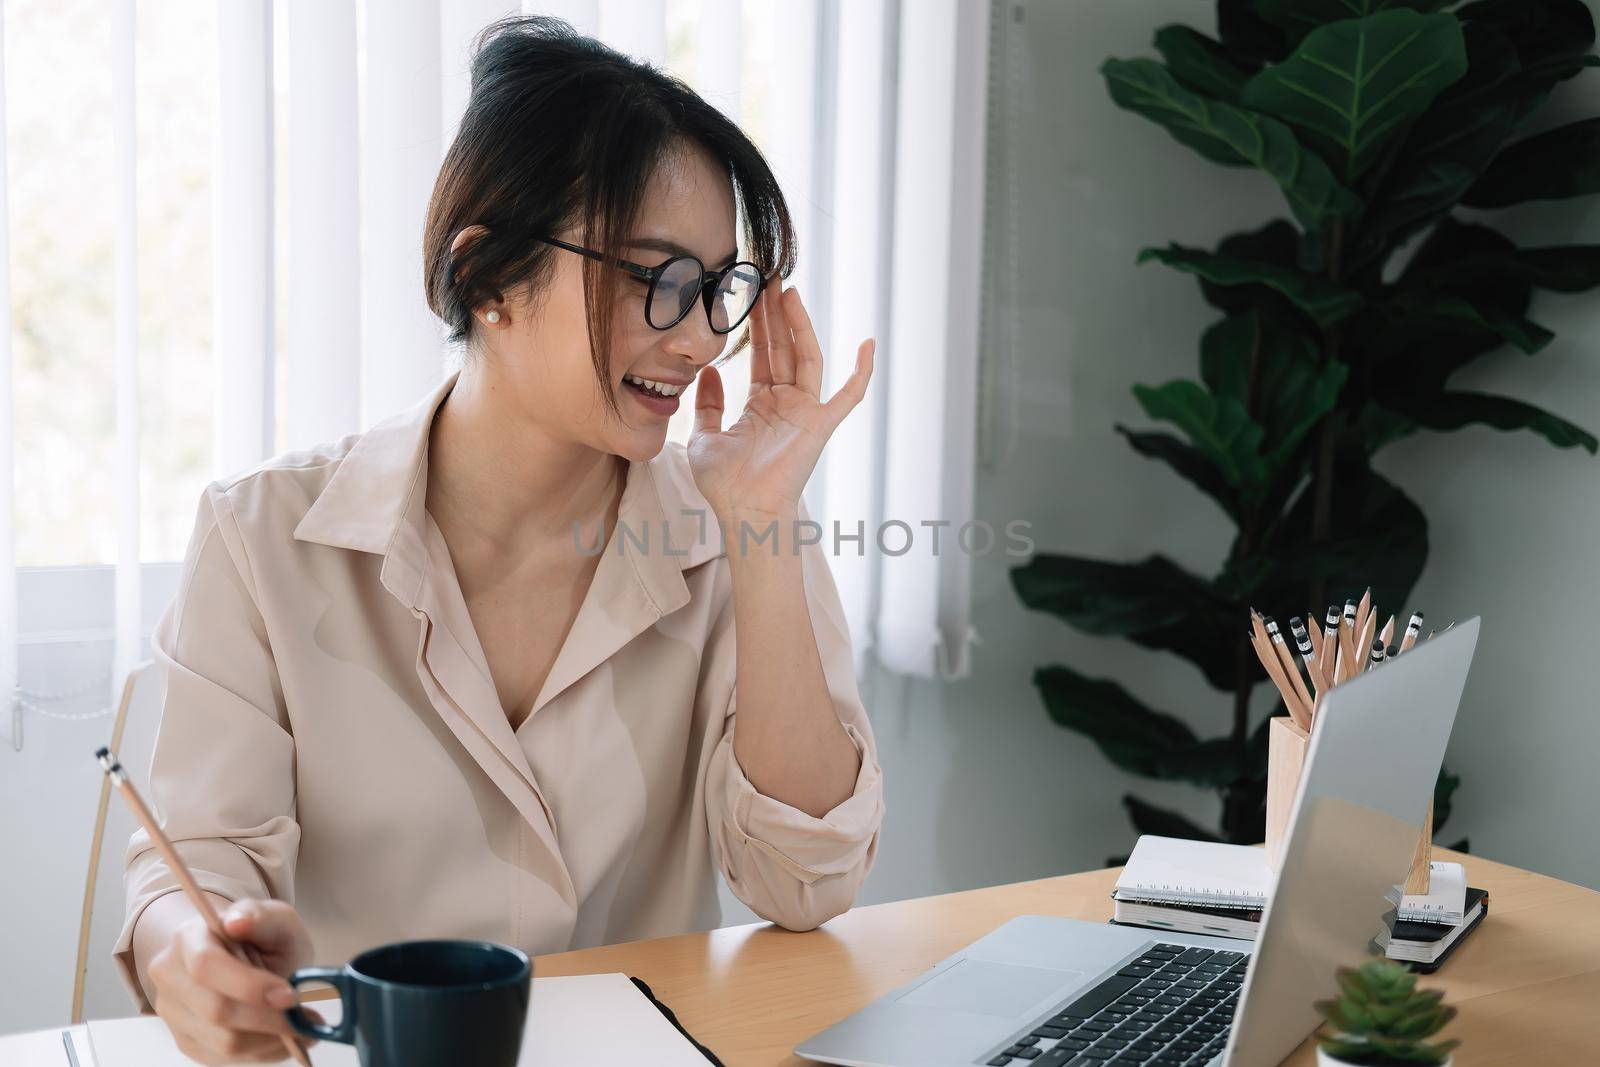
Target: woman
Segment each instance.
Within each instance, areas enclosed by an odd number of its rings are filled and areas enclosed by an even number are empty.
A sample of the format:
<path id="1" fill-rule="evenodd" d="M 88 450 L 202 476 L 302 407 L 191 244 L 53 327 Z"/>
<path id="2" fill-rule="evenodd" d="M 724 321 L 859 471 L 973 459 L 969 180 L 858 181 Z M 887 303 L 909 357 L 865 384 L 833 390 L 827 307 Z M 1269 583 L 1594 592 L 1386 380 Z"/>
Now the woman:
<path id="1" fill-rule="evenodd" d="M 437 181 L 424 234 L 428 302 L 467 350 L 464 365 L 417 405 L 357 436 L 281 457 L 206 487 L 176 598 L 152 639 L 168 685 L 150 787 L 176 845 L 236 937 L 256 944 L 266 969 L 236 962 L 211 938 L 142 831 L 129 842 L 127 916 L 115 953 L 134 997 L 166 1019 L 183 1052 L 202 1062 L 281 1058 L 288 971 L 312 960 L 337 961 L 377 942 L 432 936 L 484 937 L 539 953 L 717 926 L 716 870 L 755 912 L 789 929 L 810 929 L 848 908 L 875 855 L 884 802 L 873 737 L 856 690 L 843 611 L 799 496 L 826 440 L 867 388 L 874 343 L 863 342 L 850 380 L 826 402 L 820 396 L 822 357 L 798 293 L 781 289 L 794 258 L 792 229 L 776 182 L 753 144 L 687 87 L 551 20 L 526 16 L 491 25 L 474 56 L 470 104 Z M 715 357 L 748 321 L 751 399 L 727 430 Z M 692 443 L 662 447 L 679 392 L 698 381 Z M 752 262 L 736 263 L 736 187 Z"/>

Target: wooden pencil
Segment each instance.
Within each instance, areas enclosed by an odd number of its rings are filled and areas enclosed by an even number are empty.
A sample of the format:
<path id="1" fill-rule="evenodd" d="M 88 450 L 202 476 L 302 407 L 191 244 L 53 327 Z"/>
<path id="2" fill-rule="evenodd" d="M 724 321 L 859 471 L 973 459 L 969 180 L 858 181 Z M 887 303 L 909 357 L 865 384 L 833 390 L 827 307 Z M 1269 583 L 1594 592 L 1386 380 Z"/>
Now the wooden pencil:
<path id="1" fill-rule="evenodd" d="M 1414 612 L 1408 623 L 1399 647 L 1401 652 L 1409 650 L 1415 643 L 1418 638 L 1424 618 L 1422 612 Z"/>
<path id="2" fill-rule="evenodd" d="M 1340 614 L 1337 605 L 1329 605 L 1325 619 L 1321 653 L 1319 657 L 1319 665 L 1329 686 L 1333 685 L 1337 678 L 1335 671 L 1337 657 Z"/>
<path id="3" fill-rule="evenodd" d="M 254 967 L 263 967 L 263 961 L 252 945 L 235 941 L 227 932 L 213 907 L 115 757 L 107 748 L 102 747 L 95 754 L 107 775 L 159 851 L 190 901 L 203 918 L 209 930 L 229 952 Z M 312 1067 L 306 1052 L 299 1042 L 288 1035 L 281 1035 L 283 1043 L 295 1061 L 303 1067 Z"/>
<path id="4" fill-rule="evenodd" d="M 1297 725 L 1306 728 L 1309 722 L 1309 710 L 1301 707 L 1298 696 L 1290 684 L 1259 616 L 1252 611 L 1253 632 L 1249 634 L 1250 641 L 1262 665 L 1282 696 L 1286 709 Z"/>
<path id="5" fill-rule="evenodd" d="M 1365 590 L 1357 608 L 1357 620 L 1355 629 L 1358 633 L 1363 631 L 1373 612 L 1370 586 Z M 1364 650 L 1365 646 L 1357 645 L 1358 650 Z"/>
<path id="6" fill-rule="evenodd" d="M 1383 643 L 1386 648 L 1393 643 L 1393 639 L 1395 627 L 1395 616 L 1391 615 L 1379 633 L 1378 637 Z"/>
<path id="7" fill-rule="evenodd" d="M 1345 680 L 1350 676 L 1352 666 L 1357 660 L 1355 641 L 1357 636 L 1355 625 L 1356 615 L 1356 603 L 1352 600 L 1347 600 L 1344 606 L 1339 629 L 1339 637 L 1342 666 L 1336 678 L 1336 684 Z"/>
<path id="8" fill-rule="evenodd" d="M 1317 666 L 1317 641 L 1312 640 L 1312 633 L 1317 632 L 1317 622 L 1313 618 L 1309 630 L 1297 615 L 1290 620 L 1290 632 L 1294 639 L 1294 648 L 1298 649 L 1302 661 L 1306 666 L 1306 672 L 1318 693 L 1329 687 Z"/>
<path id="9" fill-rule="evenodd" d="M 1369 612 L 1364 626 L 1357 643 L 1356 647 L 1363 650 L 1369 649 L 1373 642 L 1373 631 L 1375 624 L 1375 617 Z M 1366 663 L 1358 663 L 1355 667 L 1355 673 L 1359 673 L 1372 665 L 1369 658 Z"/>
<path id="10" fill-rule="evenodd" d="M 1300 725 L 1304 726 L 1309 723 L 1312 697 L 1308 690 L 1280 629 L 1273 617 L 1266 617 L 1265 624 L 1275 652 L 1301 703 L 1306 722 Z"/>

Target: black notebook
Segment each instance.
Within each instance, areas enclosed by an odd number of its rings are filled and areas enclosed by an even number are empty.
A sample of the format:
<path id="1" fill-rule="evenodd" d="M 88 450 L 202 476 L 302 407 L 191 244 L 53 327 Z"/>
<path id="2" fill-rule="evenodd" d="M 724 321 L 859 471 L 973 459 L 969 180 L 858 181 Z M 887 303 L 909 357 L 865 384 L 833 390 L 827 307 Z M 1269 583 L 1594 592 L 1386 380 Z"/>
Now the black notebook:
<path id="1" fill-rule="evenodd" d="M 1485 890 L 1468 887 L 1463 922 L 1452 926 L 1402 920 L 1395 922 L 1387 955 L 1391 958 L 1410 964 L 1413 970 L 1422 973 L 1433 973 L 1454 950 L 1482 922 L 1488 911 L 1488 896 Z"/>

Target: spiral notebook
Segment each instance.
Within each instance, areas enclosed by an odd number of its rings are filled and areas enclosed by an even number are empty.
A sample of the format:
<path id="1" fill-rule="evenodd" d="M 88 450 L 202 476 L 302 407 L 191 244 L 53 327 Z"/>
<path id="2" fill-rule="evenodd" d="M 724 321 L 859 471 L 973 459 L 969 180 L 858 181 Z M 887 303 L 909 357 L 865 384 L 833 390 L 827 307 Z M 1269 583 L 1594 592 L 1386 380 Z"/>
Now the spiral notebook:
<path id="1" fill-rule="evenodd" d="M 1115 900 L 1256 911 L 1264 908 L 1275 880 L 1262 848 L 1142 834 L 1115 885 Z M 1430 865 L 1430 893 L 1404 896 L 1398 910 L 1399 919 L 1449 925 L 1461 924 L 1465 911 L 1467 882 L 1462 864 L 1439 861 Z"/>
<path id="2" fill-rule="evenodd" d="M 1264 848 L 1146 835 L 1141 836 L 1116 882 L 1114 896 L 1120 900 L 1256 910 L 1264 908 L 1275 876 L 1268 866 Z"/>

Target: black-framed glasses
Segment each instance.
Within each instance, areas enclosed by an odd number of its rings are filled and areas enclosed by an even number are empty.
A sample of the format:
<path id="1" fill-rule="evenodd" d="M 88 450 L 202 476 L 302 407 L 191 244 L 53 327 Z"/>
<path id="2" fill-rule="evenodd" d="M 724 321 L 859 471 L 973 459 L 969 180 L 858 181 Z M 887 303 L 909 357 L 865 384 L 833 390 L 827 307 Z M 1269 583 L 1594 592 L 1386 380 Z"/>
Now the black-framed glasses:
<path id="1" fill-rule="evenodd" d="M 658 330 L 670 329 L 683 319 L 697 301 L 703 304 L 713 333 L 726 334 L 737 328 L 751 312 L 766 280 L 760 266 L 748 261 L 737 261 L 718 271 L 707 271 L 702 263 L 693 255 L 678 255 L 653 268 L 619 258 L 616 265 L 649 284 L 645 312 L 648 324 Z M 605 263 L 603 253 L 545 236 L 539 240 Z"/>

